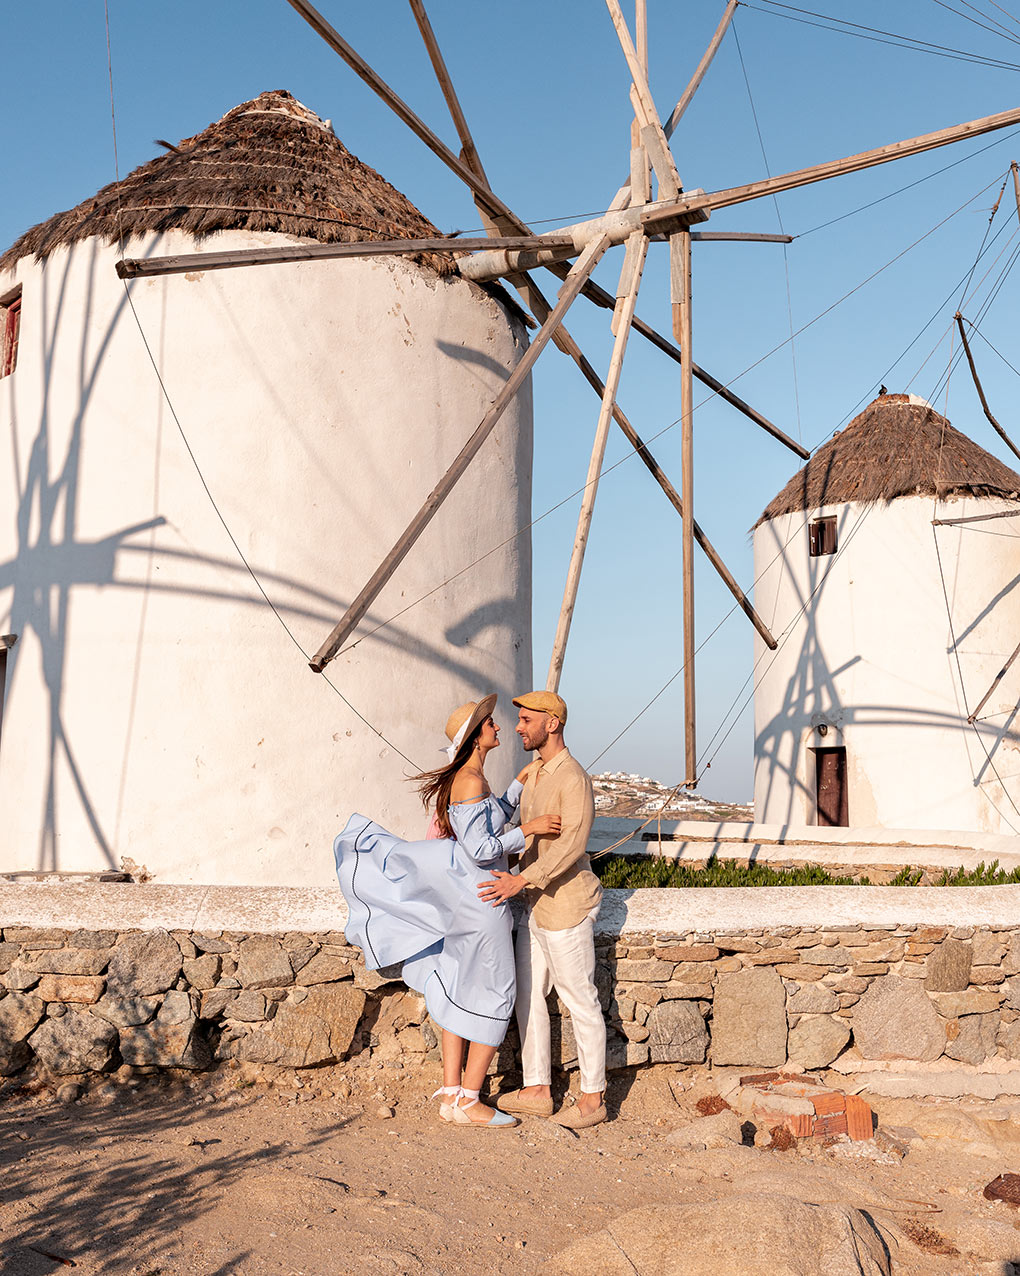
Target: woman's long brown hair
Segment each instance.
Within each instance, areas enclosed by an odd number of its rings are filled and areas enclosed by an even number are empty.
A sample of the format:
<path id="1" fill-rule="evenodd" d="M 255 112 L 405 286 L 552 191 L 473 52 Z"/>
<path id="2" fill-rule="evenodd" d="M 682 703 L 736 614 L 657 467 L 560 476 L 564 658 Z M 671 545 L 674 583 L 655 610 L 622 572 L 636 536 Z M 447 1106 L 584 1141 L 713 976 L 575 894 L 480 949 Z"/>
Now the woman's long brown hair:
<path id="1" fill-rule="evenodd" d="M 417 784 L 423 805 L 427 810 L 434 800 L 439 829 L 445 838 L 454 836 L 448 817 L 451 792 L 457 772 L 464 766 L 473 750 L 483 725 L 484 719 L 461 743 L 452 762 L 439 768 L 409 777 L 410 781 Z"/>

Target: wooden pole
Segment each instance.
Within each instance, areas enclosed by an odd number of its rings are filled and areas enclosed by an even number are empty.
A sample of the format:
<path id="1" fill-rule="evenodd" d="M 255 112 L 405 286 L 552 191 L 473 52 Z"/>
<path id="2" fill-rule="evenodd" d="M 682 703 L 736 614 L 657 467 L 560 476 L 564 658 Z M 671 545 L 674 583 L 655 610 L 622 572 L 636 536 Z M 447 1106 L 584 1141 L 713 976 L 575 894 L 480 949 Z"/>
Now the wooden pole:
<path id="1" fill-rule="evenodd" d="M 1019 460 L 1020 452 L 992 413 L 986 399 L 979 377 L 964 327 L 963 315 L 957 311 L 955 317 L 974 383 L 986 418 L 1006 445 Z"/>
<path id="2" fill-rule="evenodd" d="M 584 281 L 594 269 L 608 247 L 606 236 L 588 246 L 578 259 L 560 293 L 555 307 L 476 429 L 389 553 L 309 663 L 313 671 L 320 672 L 353 631 L 462 476 L 529 374 L 533 365 L 579 293 Z"/>
<path id="3" fill-rule="evenodd" d="M 932 519 L 933 526 L 950 526 L 1001 519 L 1020 517 L 1020 508 L 1009 511 L 1003 511 L 981 515 L 958 518 L 938 519 Z"/>
<path id="4" fill-rule="evenodd" d="M 1019 644 L 1009 657 L 1005 664 L 995 677 L 990 687 L 973 712 L 969 715 L 967 720 L 969 724 L 973 724 L 983 708 L 1010 668 L 1020 654 L 1020 646 Z"/>
<path id="5" fill-rule="evenodd" d="M 689 230 L 685 228 L 676 233 L 670 241 L 674 336 L 682 354 L 681 375 L 681 493 L 686 515 L 682 528 L 682 593 L 683 615 L 685 781 L 689 787 L 697 783 L 695 665 L 693 518 L 694 514 L 693 415 L 692 316 L 691 242 Z"/>
<path id="6" fill-rule="evenodd" d="M 1020 220 L 1020 167 L 1016 161 L 1012 161 L 1011 165 L 1018 216 L 1018 220 Z"/>
<path id="7" fill-rule="evenodd" d="M 504 250 L 546 248 L 551 242 L 548 236 L 511 235 L 506 237 L 452 239 L 448 237 L 412 240 L 357 241 L 348 243 L 322 243 L 265 248 L 203 252 L 171 255 L 142 259 L 121 259 L 115 264 L 118 277 L 128 278 L 312 260 L 371 257 L 389 255 L 413 255 L 425 252 L 463 253 L 500 247 Z M 560 238 L 559 250 L 576 251 L 571 238 Z"/>
<path id="8" fill-rule="evenodd" d="M 565 587 L 547 680 L 546 689 L 554 692 L 558 690 L 577 594 L 615 399 L 647 249 L 647 241 L 639 231 L 629 243 L 621 275 L 617 305 L 614 314 L 616 336 L 602 397 L 601 404 Z"/>
<path id="9" fill-rule="evenodd" d="M 664 131 L 667 138 L 672 135 L 701 83 L 723 39 L 735 13 L 739 0 L 729 0 L 721 20 L 691 80 L 664 126 Z"/>
<path id="10" fill-rule="evenodd" d="M 644 224 L 649 235 L 661 231 L 669 233 L 683 223 L 685 216 L 694 210 L 713 210 L 738 204 L 862 170 L 1020 123 L 1020 107 L 948 128 L 846 157 L 744 185 L 704 194 L 683 196 L 671 207 L 649 209 L 644 215 Z"/>
<path id="11" fill-rule="evenodd" d="M 734 598 L 770 649 L 776 649 L 777 642 L 696 520 L 692 521 L 694 537 Z M 679 494 L 617 402 L 613 400 L 613 418 L 639 457 L 679 515 L 684 518 L 684 508 Z M 553 339 L 558 348 L 572 358 L 586 380 L 601 400 L 606 386 L 562 323 Z M 522 280 L 512 279 L 533 314 L 541 324 L 551 311 L 550 305 L 533 280 L 526 276 Z"/>

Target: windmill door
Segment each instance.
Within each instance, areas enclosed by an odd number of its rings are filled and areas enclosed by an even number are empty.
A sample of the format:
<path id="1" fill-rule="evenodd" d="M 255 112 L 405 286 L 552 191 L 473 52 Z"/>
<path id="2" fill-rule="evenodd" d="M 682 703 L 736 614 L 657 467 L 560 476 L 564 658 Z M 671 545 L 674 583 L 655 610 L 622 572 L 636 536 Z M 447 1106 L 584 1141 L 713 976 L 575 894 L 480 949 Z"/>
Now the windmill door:
<path id="1" fill-rule="evenodd" d="M 848 826 L 848 805 L 846 747 L 815 748 L 816 774 L 817 821 L 818 826 Z"/>

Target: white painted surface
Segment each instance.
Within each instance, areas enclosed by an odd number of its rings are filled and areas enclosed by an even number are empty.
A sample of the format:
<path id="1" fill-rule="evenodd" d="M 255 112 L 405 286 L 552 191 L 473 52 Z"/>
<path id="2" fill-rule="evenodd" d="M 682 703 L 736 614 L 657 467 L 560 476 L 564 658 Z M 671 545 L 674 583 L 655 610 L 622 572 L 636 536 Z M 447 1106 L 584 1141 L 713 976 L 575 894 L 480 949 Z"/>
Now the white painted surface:
<path id="1" fill-rule="evenodd" d="M 118 248 L 87 240 L 39 264 L 25 259 L 0 284 L 24 283 L 19 366 L 0 385 L 0 631 L 22 635 L 9 660 L 0 775 L 0 869 L 101 869 L 128 855 L 162 881 L 327 886 L 333 878 L 331 841 L 353 809 L 364 811 L 402 835 L 424 836 L 426 818 L 404 775 L 412 769 L 311 670 L 242 565 L 187 454 L 114 270 Z M 495 299 L 462 279 L 443 280 L 403 259 L 304 262 L 134 281 L 129 292 L 174 408 L 219 510 L 304 652 L 314 653 L 470 434 L 524 350 L 524 335 Z M 496 689 L 509 725 L 511 695 L 531 685 L 530 542 L 525 534 L 373 636 L 369 632 L 517 531 L 530 519 L 531 400 L 529 384 L 505 415 L 461 483 L 371 610 L 356 648 L 326 669 L 351 704 L 421 768 L 439 764 L 445 719 L 456 705 Z M 125 245 L 130 256 L 195 250 L 191 237 L 178 233 Z M 203 241 L 210 249 L 255 247 L 291 238 L 229 231 Z M 512 744 L 493 766 L 495 784 L 517 770 Z"/>
<path id="2" fill-rule="evenodd" d="M 839 929 L 859 924 L 873 928 L 920 925 L 1015 927 L 1020 916 L 1020 886 L 954 888 L 832 887 L 719 888 L 606 890 L 595 930 L 604 935 L 698 933 L 726 934 L 788 926 Z M 0 885 L 0 927 L 18 926 L 131 930 L 153 928 L 270 933 L 292 931 L 313 933 L 342 930 L 348 914 L 339 889 L 170 886 L 126 884 L 37 884 Z"/>
<path id="3" fill-rule="evenodd" d="M 1020 660 L 1000 684 L 975 729 L 967 724 L 968 707 L 976 706 L 1020 638 L 1020 518 L 975 525 L 932 528 L 932 517 L 964 517 L 1008 508 L 1006 501 L 974 498 L 936 504 L 929 497 L 903 497 L 886 504 L 832 506 L 771 519 L 755 531 L 755 605 L 782 643 L 774 655 L 756 637 L 755 742 L 755 817 L 758 822 L 803 827 L 817 823 L 813 748 L 843 745 L 847 750 L 850 826 L 937 831 L 940 842 L 948 829 L 1010 835 L 1020 830 L 1020 741 L 1015 714 L 1020 695 Z M 807 522 L 831 514 L 838 518 L 837 555 L 810 558 Z M 945 575 L 944 595 L 936 545 Z"/>

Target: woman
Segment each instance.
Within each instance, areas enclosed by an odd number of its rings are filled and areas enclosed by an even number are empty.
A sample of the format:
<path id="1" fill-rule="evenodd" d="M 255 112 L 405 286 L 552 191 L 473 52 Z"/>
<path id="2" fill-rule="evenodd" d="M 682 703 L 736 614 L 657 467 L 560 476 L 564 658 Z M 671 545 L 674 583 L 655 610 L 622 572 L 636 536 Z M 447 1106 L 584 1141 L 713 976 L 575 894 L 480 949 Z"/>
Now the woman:
<path id="1" fill-rule="evenodd" d="M 407 843 L 361 815 L 353 815 L 334 844 L 338 878 L 349 909 L 346 938 L 363 949 L 366 965 L 372 969 L 402 962 L 404 982 L 424 994 L 430 1015 L 442 1029 L 443 1086 L 438 1092 L 442 1119 L 489 1128 L 508 1128 L 517 1120 L 479 1102 L 478 1094 L 492 1059 L 502 1041 L 514 1009 L 515 984 L 510 911 L 505 903 L 494 908 L 478 898 L 477 890 L 495 867 L 507 871 L 507 854 L 523 851 L 526 836 L 559 833 L 559 816 L 541 816 L 516 829 L 507 826 L 519 803 L 522 784 L 519 776 L 500 800 L 491 794 L 483 772 L 487 754 L 499 745 L 499 729 L 491 715 L 497 698 L 494 693 L 456 709 L 446 724 L 449 764 L 414 777 L 427 807 L 434 802 L 439 838 Z"/>

